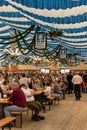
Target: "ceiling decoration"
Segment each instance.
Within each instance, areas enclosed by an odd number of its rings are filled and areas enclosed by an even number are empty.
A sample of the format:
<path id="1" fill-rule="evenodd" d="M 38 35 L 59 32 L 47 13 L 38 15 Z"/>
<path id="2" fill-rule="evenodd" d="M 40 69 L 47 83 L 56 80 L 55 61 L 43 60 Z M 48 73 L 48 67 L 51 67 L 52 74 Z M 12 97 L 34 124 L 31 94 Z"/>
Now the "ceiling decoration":
<path id="1" fill-rule="evenodd" d="M 23 55 L 24 59 L 27 59 L 30 55 L 34 54 L 40 56 L 45 56 L 49 59 L 55 58 L 55 56 L 57 56 L 59 50 L 59 46 L 63 46 L 67 49 L 68 53 L 78 53 L 79 55 L 79 59 L 87 61 L 87 4 L 86 0 L 36 0 L 0 0 L 0 59 L 1 63 L 9 54 L 3 50 L 8 47 L 10 46 L 12 47 L 14 43 L 16 48 L 17 47 L 22 55 Z M 63 35 L 59 37 L 52 36 L 52 37 L 47 36 L 47 49 L 43 50 L 39 50 L 34 48 L 35 33 L 39 31 L 47 33 L 51 31 L 62 31 Z M 20 58 L 21 63 L 25 62 L 24 61 L 24 60 Z M 57 51 L 56 52 L 56 53 L 53 52 Z"/>

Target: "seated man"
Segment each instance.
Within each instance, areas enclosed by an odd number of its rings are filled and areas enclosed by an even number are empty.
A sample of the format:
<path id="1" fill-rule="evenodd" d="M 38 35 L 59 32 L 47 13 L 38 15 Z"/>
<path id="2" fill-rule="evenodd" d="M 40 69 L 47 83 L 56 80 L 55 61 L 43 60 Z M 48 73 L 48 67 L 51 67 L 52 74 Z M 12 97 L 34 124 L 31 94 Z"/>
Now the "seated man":
<path id="1" fill-rule="evenodd" d="M 63 99 L 65 99 L 65 85 L 63 81 L 61 80 L 56 80 L 55 84 L 54 85 L 54 89 L 53 87 L 54 91 L 53 89 L 54 93 L 54 94 L 58 94 L 63 95 Z"/>
<path id="2" fill-rule="evenodd" d="M 12 82 L 12 85 L 11 83 L 13 91 L 12 92 L 8 100 L 13 103 L 11 104 L 13 105 L 11 105 L 4 107 L 4 112 L 6 117 L 9 116 L 11 116 L 11 112 L 16 111 L 24 111 L 26 109 L 27 105 L 26 98 L 23 92 L 19 87 L 19 84 L 16 82 Z"/>
<path id="3" fill-rule="evenodd" d="M 27 86 L 26 84 L 22 84 L 21 87 L 21 88 L 23 91 L 26 97 L 27 104 L 29 108 L 32 108 L 30 109 L 35 111 L 35 113 L 32 117 L 32 120 L 37 121 L 45 119 L 43 116 L 38 115 L 39 113 L 42 109 L 42 104 L 41 106 L 40 102 L 34 100 L 34 96 L 33 95 L 34 91 Z"/>

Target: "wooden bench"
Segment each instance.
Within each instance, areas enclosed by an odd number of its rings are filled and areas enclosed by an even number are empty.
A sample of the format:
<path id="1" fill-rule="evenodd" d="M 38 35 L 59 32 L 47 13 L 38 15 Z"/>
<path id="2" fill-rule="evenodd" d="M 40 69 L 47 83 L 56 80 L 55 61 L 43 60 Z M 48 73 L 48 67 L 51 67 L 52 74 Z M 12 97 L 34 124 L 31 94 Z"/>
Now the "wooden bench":
<path id="1" fill-rule="evenodd" d="M 59 105 L 59 95 L 56 96 L 52 95 L 51 94 L 51 98 L 50 96 L 48 103 L 49 107 L 49 111 L 51 107 L 51 103 L 53 103 L 54 101 L 54 104 L 57 99 Z"/>
<path id="2" fill-rule="evenodd" d="M 20 111 L 16 112 L 11 112 L 11 115 L 16 117 L 16 122 L 17 120 L 17 116 L 19 116 L 20 125 L 18 127 L 22 128 L 22 112 Z M 17 122 L 15 125 L 17 126 Z"/>
<path id="3" fill-rule="evenodd" d="M 52 104 L 54 100 L 55 102 L 56 97 L 55 96 L 51 96 L 50 98 L 49 105 L 49 109 L 50 111 L 51 102 Z"/>
<path id="4" fill-rule="evenodd" d="M 19 120 L 20 124 L 21 125 L 17 126 L 17 122 L 16 125 L 16 127 L 20 127 L 21 129 L 22 127 L 22 121 L 23 123 L 22 119 L 23 121 L 22 116 L 23 112 L 25 112 L 26 110 L 28 116 L 28 109 L 30 108 L 27 108 L 23 111 L 17 111 L 11 112 L 11 115 L 16 117 L 19 116 Z M 16 119 L 17 121 L 17 118 Z"/>
<path id="5" fill-rule="evenodd" d="M 28 107 L 27 110 L 27 114 L 28 116 L 28 111 L 31 110 L 32 112 L 32 117 L 34 114 L 34 110 L 32 110 L 32 109 Z"/>
<path id="6" fill-rule="evenodd" d="M 48 98 L 48 100 L 44 100 L 42 103 L 45 105 L 45 109 L 46 109 L 46 105 L 50 106 L 49 107 L 49 111 L 53 102 L 56 98 L 55 96 L 50 96 L 52 97 Z"/>
<path id="7" fill-rule="evenodd" d="M 52 97 L 54 97 L 54 103 L 57 99 L 59 105 L 60 98 L 60 94 L 54 94 L 56 93 L 52 94 Z"/>
<path id="8" fill-rule="evenodd" d="M 16 119 L 16 117 L 6 117 L 0 120 L 0 126 L 2 129 L 3 130 L 4 130 L 4 128 L 7 124 L 9 129 L 10 130 L 11 130 L 11 122 L 15 121 Z"/>

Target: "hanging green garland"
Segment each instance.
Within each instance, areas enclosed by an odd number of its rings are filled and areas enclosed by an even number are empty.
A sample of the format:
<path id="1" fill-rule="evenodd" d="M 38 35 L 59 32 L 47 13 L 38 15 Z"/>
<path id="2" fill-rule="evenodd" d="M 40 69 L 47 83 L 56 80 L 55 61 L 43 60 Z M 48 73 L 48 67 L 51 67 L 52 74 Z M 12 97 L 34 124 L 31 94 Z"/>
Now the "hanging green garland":
<path id="1" fill-rule="evenodd" d="M 4 44 L 8 45 L 14 43 L 18 42 L 17 41 L 16 37 L 19 39 L 17 40 L 21 40 L 20 34 L 19 36 L 16 32 L 16 31 L 15 29 L 16 36 L 7 38 L 1 38 L 0 36 L 0 39 L 7 40 L 11 40 L 12 38 L 12 41 L 4 43 L 0 43 L 0 44 Z M 27 30 L 23 32 L 25 33 L 22 33 L 22 37 L 24 37 L 28 35 L 35 26 L 34 25 L 30 26 L 31 27 Z"/>
<path id="2" fill-rule="evenodd" d="M 36 34 L 39 30 L 40 29 L 39 26 L 37 26 L 34 36 L 30 44 L 29 45 L 26 43 L 24 42 L 25 45 L 27 48 L 22 47 L 18 39 L 17 40 L 18 46 L 22 54 L 25 55 L 32 51 L 35 41 L 35 36 Z M 29 51 L 25 52 L 23 52 L 27 49 Z M 23 37 L 21 37 L 23 41 L 25 40 L 23 38 Z M 26 45 L 27 44 L 27 47 Z"/>
<path id="3" fill-rule="evenodd" d="M 63 31 L 59 30 L 50 30 L 48 33 L 49 36 L 52 37 L 63 36 Z"/>

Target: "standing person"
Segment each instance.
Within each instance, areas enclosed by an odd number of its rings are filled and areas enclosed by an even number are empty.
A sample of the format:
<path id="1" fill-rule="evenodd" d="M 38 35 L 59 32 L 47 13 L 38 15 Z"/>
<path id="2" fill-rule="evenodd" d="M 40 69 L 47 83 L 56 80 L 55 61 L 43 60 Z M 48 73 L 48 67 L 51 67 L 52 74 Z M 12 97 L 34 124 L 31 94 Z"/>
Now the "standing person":
<path id="1" fill-rule="evenodd" d="M 71 70 L 67 76 L 68 88 L 67 87 L 68 93 L 68 94 L 72 94 L 73 89 L 73 85 L 72 80 L 73 76 L 71 72 Z"/>
<path id="2" fill-rule="evenodd" d="M 75 72 L 77 73 L 73 76 L 72 80 L 74 87 L 75 94 L 76 100 L 80 100 L 81 95 L 80 90 L 80 85 L 82 82 L 82 78 L 79 74 L 79 72 Z"/>
<path id="3" fill-rule="evenodd" d="M 24 84 L 29 85 L 29 80 L 25 73 L 22 73 L 22 76 L 19 80 L 20 85 Z"/>
<path id="4" fill-rule="evenodd" d="M 29 88 L 32 89 L 32 83 L 33 85 L 32 81 L 32 77 L 29 77 Z"/>
<path id="5" fill-rule="evenodd" d="M 12 105 L 4 107 L 4 112 L 6 117 L 9 116 L 11 116 L 11 112 L 16 111 L 24 111 L 26 109 L 27 105 L 26 98 L 23 92 L 19 87 L 19 84 L 17 82 L 13 82 L 11 83 L 13 91 L 12 92 L 9 98 L 9 101 L 12 102 Z"/>
<path id="6" fill-rule="evenodd" d="M 82 77 L 83 79 L 84 87 L 83 90 L 84 88 L 84 93 L 87 93 L 87 73 L 84 72 Z"/>
<path id="7" fill-rule="evenodd" d="M 43 89 L 41 87 L 40 80 L 39 79 L 35 79 L 34 83 L 32 87 L 32 89 L 35 91 Z"/>

